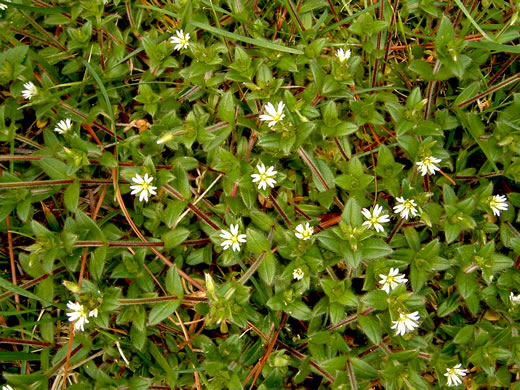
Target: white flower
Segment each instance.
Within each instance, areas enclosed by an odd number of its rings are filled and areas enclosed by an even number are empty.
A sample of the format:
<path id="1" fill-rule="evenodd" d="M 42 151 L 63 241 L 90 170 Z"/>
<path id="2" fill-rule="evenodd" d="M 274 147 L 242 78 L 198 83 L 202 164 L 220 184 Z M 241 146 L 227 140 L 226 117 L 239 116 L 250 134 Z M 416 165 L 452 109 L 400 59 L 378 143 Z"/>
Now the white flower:
<path id="1" fill-rule="evenodd" d="M 260 120 L 265 121 L 271 122 L 267 126 L 272 127 L 282 120 L 286 116 L 283 112 L 285 105 L 283 102 L 279 102 L 277 110 L 274 105 L 270 102 L 265 105 L 264 109 L 268 114 L 263 114 L 259 116 Z"/>
<path id="2" fill-rule="evenodd" d="M 2 390 L 15 390 L 9 385 L 4 385 L 3 387 L 2 385 Z M 0 7 L 2 9 L 6 9 L 1 7 Z M 6 5 L 5 7 L 7 8 Z M 6 0 L 8 1 L 10 0 Z M 2 5 L 3 7 L 3 4 Z"/>
<path id="3" fill-rule="evenodd" d="M 258 174 L 252 174 L 251 176 L 253 179 L 253 183 L 259 182 L 258 185 L 258 189 L 266 189 L 268 184 L 272 189 L 274 186 L 277 182 L 274 178 L 278 172 L 274 170 L 274 166 L 268 167 L 267 172 L 263 163 L 259 163 L 261 164 L 257 165 Z"/>
<path id="4" fill-rule="evenodd" d="M 185 49 L 189 47 L 190 34 L 188 33 L 184 33 L 182 29 L 176 31 L 176 36 L 171 36 L 170 39 L 170 43 L 175 44 L 174 50 L 178 50 L 179 52 L 181 49 Z"/>
<path id="5" fill-rule="evenodd" d="M 515 306 L 520 304 L 520 294 L 519 294 L 515 296 L 513 292 L 511 292 L 510 295 L 510 300 L 512 304 L 513 305 Z"/>
<path id="6" fill-rule="evenodd" d="M 495 216 L 500 216 L 501 214 L 501 210 L 503 211 L 507 210 L 509 205 L 508 205 L 506 196 L 502 195 L 493 195 L 489 201 L 489 205 L 493 212 Z"/>
<path id="7" fill-rule="evenodd" d="M 362 224 L 363 226 L 374 227 L 377 232 L 382 232 L 385 230 L 381 223 L 385 223 L 390 222 L 389 215 L 380 215 L 383 210 L 382 206 L 377 205 L 370 211 L 364 207 L 361 212 L 367 220 Z"/>
<path id="8" fill-rule="evenodd" d="M 296 228 L 296 232 L 295 234 L 297 238 L 304 240 L 309 240 L 314 232 L 314 230 L 307 221 L 305 228 L 303 224 L 299 224 Z"/>
<path id="9" fill-rule="evenodd" d="M 465 377 L 467 373 L 467 369 L 461 369 L 462 364 L 458 364 L 452 368 L 447 368 L 447 372 L 443 375 L 447 377 L 447 385 L 451 387 L 452 386 L 457 386 L 463 383 L 461 377 Z"/>
<path id="10" fill-rule="evenodd" d="M 294 279 L 296 280 L 300 280 L 304 277 L 304 273 L 302 269 L 301 268 L 298 268 L 294 269 L 292 274 Z"/>
<path id="11" fill-rule="evenodd" d="M 23 85 L 25 89 L 25 90 L 22 91 L 22 95 L 26 100 L 30 100 L 35 96 L 38 94 L 38 90 L 36 86 L 32 82 L 28 82 Z"/>
<path id="12" fill-rule="evenodd" d="M 236 225 L 230 224 L 230 232 L 222 230 L 220 237 L 226 240 L 220 244 L 223 248 L 224 246 L 224 250 L 228 249 L 231 245 L 233 251 L 240 251 L 240 243 L 246 243 L 246 234 L 238 234 L 239 226 L 237 223 Z"/>
<path id="13" fill-rule="evenodd" d="M 395 289 L 399 284 L 406 283 L 408 280 L 404 277 L 405 275 L 399 273 L 399 270 L 396 268 L 391 268 L 388 275 L 380 274 L 381 279 L 379 282 L 382 286 L 381 288 L 389 294 L 391 290 Z"/>
<path id="14" fill-rule="evenodd" d="M 435 175 L 436 171 L 440 170 L 435 164 L 439 163 L 443 160 L 436 158 L 432 156 L 423 157 L 422 161 L 416 162 L 416 163 L 421 171 L 421 175 L 424 176 L 428 173 L 431 175 Z"/>
<path id="15" fill-rule="evenodd" d="M 0 4 L 0 10 L 5 10 L 9 7 L 5 4 Z M 8 386 L 3 386 L 7 388 L 4 389 L 3 387 L 2 390 L 12 390 L 12 388 L 11 387 L 7 385 Z M 11 0 L 4 0 L 7 2 L 11 2 Z"/>
<path id="16" fill-rule="evenodd" d="M 70 301 L 66 304 L 68 309 L 73 311 L 65 314 L 69 317 L 69 321 L 71 322 L 75 321 L 74 327 L 77 332 L 79 330 L 84 331 L 84 324 L 89 323 L 87 316 L 88 317 L 97 317 L 98 313 L 97 308 L 87 313 L 84 306 L 78 303 L 74 303 Z"/>
<path id="17" fill-rule="evenodd" d="M 417 206 L 417 205 L 413 199 L 410 199 L 406 200 L 402 197 L 398 197 L 395 199 L 399 202 L 398 203 L 394 208 L 394 212 L 396 213 L 400 213 L 401 218 L 408 220 L 410 212 L 414 218 L 417 214 L 417 209 L 414 207 Z"/>
<path id="18" fill-rule="evenodd" d="M 351 50 L 349 49 L 345 51 L 341 48 L 336 51 L 336 56 L 342 64 L 343 63 L 345 62 L 349 59 L 351 55 Z"/>
<path id="19" fill-rule="evenodd" d="M 63 134 L 71 130 L 73 125 L 73 124 L 70 118 L 66 118 L 65 120 L 62 120 L 58 122 L 56 127 L 55 127 L 54 131 L 60 134 Z"/>
<path id="20" fill-rule="evenodd" d="M 143 179 L 139 174 L 136 174 L 132 181 L 137 184 L 129 187 L 133 190 L 130 195 L 139 194 L 140 192 L 139 201 L 143 201 L 147 202 L 149 195 L 156 195 L 156 191 L 155 191 L 157 187 L 153 186 L 150 184 L 153 180 L 153 177 L 145 174 Z"/>
<path id="21" fill-rule="evenodd" d="M 390 329 L 396 329 L 396 335 L 400 335 L 404 336 L 407 331 L 412 331 L 419 326 L 417 321 L 420 320 L 419 312 L 417 310 L 416 312 L 405 314 L 401 312 L 397 321 L 392 321 L 393 325 Z"/>

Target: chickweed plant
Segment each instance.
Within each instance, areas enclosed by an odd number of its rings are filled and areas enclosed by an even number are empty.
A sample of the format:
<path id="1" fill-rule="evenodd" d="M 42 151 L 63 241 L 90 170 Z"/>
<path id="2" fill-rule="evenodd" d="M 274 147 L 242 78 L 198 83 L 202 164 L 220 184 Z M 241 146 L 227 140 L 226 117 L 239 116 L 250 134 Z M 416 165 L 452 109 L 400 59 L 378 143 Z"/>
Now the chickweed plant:
<path id="1" fill-rule="evenodd" d="M 125 0 L 0 0 L 0 386 L 6 390 L 173 389 L 390 389 L 497 388 L 520 389 L 520 59 L 520 0 Z"/>

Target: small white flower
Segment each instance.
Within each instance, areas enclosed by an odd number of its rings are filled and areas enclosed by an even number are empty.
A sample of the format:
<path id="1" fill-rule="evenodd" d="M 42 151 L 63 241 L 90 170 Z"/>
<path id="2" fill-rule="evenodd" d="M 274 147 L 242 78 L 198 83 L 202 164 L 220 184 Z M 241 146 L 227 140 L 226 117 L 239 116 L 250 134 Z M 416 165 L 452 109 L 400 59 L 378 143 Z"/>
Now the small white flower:
<path id="1" fill-rule="evenodd" d="M 282 120 L 286 116 L 283 112 L 285 105 L 283 102 L 279 102 L 277 110 L 274 105 L 270 102 L 265 105 L 264 109 L 267 114 L 263 114 L 259 116 L 260 120 L 265 121 L 269 121 L 268 127 L 272 127 Z"/>
<path id="2" fill-rule="evenodd" d="M 336 51 L 336 56 L 342 64 L 343 63 L 345 62 L 349 59 L 351 55 L 351 50 L 349 49 L 345 51 L 341 48 Z"/>
<path id="3" fill-rule="evenodd" d="M 520 294 L 519 294 L 515 296 L 513 292 L 511 292 L 510 295 L 510 300 L 512 304 L 513 305 L 515 306 L 520 304 Z"/>
<path id="4" fill-rule="evenodd" d="M 5 10 L 9 7 L 5 4 L 0 4 L 0 10 Z M 2 388 L 2 390 L 12 390 L 12 388 L 9 388 L 11 387 L 7 385 L 6 389 Z M 11 2 L 11 0 L 4 0 L 7 2 Z"/>
<path id="5" fill-rule="evenodd" d="M 417 214 L 417 209 L 414 207 L 417 206 L 417 205 L 413 199 L 410 199 L 406 200 L 402 197 L 398 197 L 395 199 L 399 202 L 398 203 L 394 208 L 394 212 L 396 213 L 400 213 L 401 218 L 408 220 L 410 213 L 414 218 Z"/>
<path id="6" fill-rule="evenodd" d="M 139 194 L 140 193 L 139 197 L 139 201 L 143 201 L 147 202 L 150 195 L 156 195 L 156 191 L 154 191 L 158 188 L 149 184 L 153 181 L 153 177 L 145 174 L 143 179 L 139 174 L 136 174 L 132 181 L 137 184 L 130 186 L 132 190 L 131 195 Z"/>
<path id="7" fill-rule="evenodd" d="M 69 301 L 67 305 L 68 310 L 69 309 L 73 311 L 65 314 L 69 317 L 69 321 L 71 322 L 75 321 L 74 328 L 77 332 L 79 330 L 84 332 L 84 324 L 89 323 L 87 316 L 88 317 L 93 317 L 91 316 L 97 317 L 97 308 L 89 313 L 87 313 L 83 305 Z"/>
<path id="8" fill-rule="evenodd" d="M 416 328 L 419 327 L 418 320 L 420 320 L 419 312 L 417 310 L 416 312 L 405 314 L 401 312 L 397 321 L 392 321 L 393 325 L 390 329 L 396 329 L 396 335 L 400 335 L 404 336 L 408 331 L 412 331 Z"/>
<path id="9" fill-rule="evenodd" d="M 176 36 L 171 36 L 170 39 L 170 43 L 175 44 L 174 50 L 176 50 L 180 51 L 181 49 L 185 49 L 189 47 L 190 34 L 188 33 L 184 33 L 182 29 L 176 31 Z"/>
<path id="10" fill-rule="evenodd" d="M 300 239 L 305 240 L 309 240 L 313 234 L 314 233 L 314 229 L 312 228 L 308 222 L 307 222 L 304 228 L 304 224 L 300 224 L 296 227 L 296 231 L 295 236 Z"/>
<path id="11" fill-rule="evenodd" d="M 15 390 L 9 385 L 4 385 L 3 387 L 2 385 L 2 390 Z M 5 9 L 5 8 L 0 7 L 0 8 Z"/>
<path id="12" fill-rule="evenodd" d="M 462 377 L 466 376 L 467 372 L 467 370 L 465 369 L 461 369 L 462 364 L 458 364 L 452 368 L 447 368 L 447 372 L 443 375 L 447 377 L 447 385 L 451 387 L 452 386 L 457 386 L 461 384 L 462 384 Z"/>
<path id="13" fill-rule="evenodd" d="M 501 210 L 503 211 L 507 210 L 509 205 L 508 205 L 506 196 L 502 195 L 493 195 L 489 201 L 489 205 L 493 212 L 495 216 L 500 216 L 501 214 Z"/>
<path id="14" fill-rule="evenodd" d="M 381 288 L 389 294 L 391 290 L 395 289 L 399 284 L 406 283 L 408 280 L 404 277 L 405 275 L 399 273 L 399 270 L 396 268 L 391 268 L 388 275 L 380 274 L 381 279 L 379 282 L 382 286 Z"/>
<path id="15" fill-rule="evenodd" d="M 274 186 L 277 182 L 274 178 L 278 172 L 274 170 L 274 166 L 268 167 L 267 172 L 263 163 L 259 163 L 261 164 L 257 165 L 258 174 L 252 174 L 251 176 L 253 179 L 253 183 L 259 182 L 258 185 L 258 189 L 266 189 L 268 184 L 272 189 Z"/>
<path id="16" fill-rule="evenodd" d="M 22 92 L 22 96 L 27 100 L 31 100 L 32 98 L 38 94 L 38 90 L 36 86 L 32 82 L 28 82 L 23 85 L 25 89 Z"/>
<path id="17" fill-rule="evenodd" d="M 240 251 L 240 243 L 246 243 L 246 234 L 238 234 L 239 226 L 237 223 L 236 225 L 230 224 L 230 232 L 223 229 L 220 235 L 221 239 L 222 238 L 226 240 L 220 244 L 225 250 L 232 246 L 232 251 Z"/>
<path id="18" fill-rule="evenodd" d="M 361 212 L 367 220 L 362 225 L 370 228 L 374 227 L 377 232 L 382 232 L 385 230 L 381 223 L 385 223 L 390 222 L 389 215 L 385 214 L 386 215 L 380 215 L 383 210 L 382 206 L 377 205 L 370 211 L 364 207 Z"/>
<path id="19" fill-rule="evenodd" d="M 73 124 L 70 118 L 66 118 L 65 120 L 62 120 L 58 122 L 56 127 L 55 127 L 54 131 L 60 134 L 63 134 L 71 130 L 73 125 Z"/>
<path id="20" fill-rule="evenodd" d="M 294 269 L 292 274 L 294 279 L 296 280 L 300 280 L 304 277 L 304 273 L 302 269 L 301 268 L 298 268 Z"/>
<path id="21" fill-rule="evenodd" d="M 421 175 L 424 176 L 428 173 L 431 175 L 435 175 L 436 171 L 437 171 L 441 170 L 435 164 L 439 163 L 443 160 L 436 158 L 432 156 L 423 157 L 422 161 L 416 162 L 416 163 L 421 171 Z"/>

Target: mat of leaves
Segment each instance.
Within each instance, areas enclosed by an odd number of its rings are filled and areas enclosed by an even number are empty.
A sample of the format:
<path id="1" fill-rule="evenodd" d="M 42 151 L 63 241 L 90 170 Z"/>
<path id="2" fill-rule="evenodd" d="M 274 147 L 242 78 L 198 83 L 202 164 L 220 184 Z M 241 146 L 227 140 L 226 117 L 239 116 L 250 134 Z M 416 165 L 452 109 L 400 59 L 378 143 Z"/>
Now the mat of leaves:
<path id="1" fill-rule="evenodd" d="M 421 1 L 253 0 L 90 1 L 2 0 L 0 4 L 0 171 L 0 370 L 4 389 L 319 389 L 429 389 L 449 387 L 519 389 L 520 249 L 519 216 L 520 144 L 519 1 Z"/>

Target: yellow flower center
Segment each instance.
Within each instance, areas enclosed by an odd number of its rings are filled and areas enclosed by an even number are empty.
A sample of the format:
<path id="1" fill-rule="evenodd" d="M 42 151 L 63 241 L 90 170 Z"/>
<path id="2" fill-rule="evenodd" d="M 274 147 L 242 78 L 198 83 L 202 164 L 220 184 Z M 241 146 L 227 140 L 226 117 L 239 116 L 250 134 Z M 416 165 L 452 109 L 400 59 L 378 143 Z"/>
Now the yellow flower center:
<path id="1" fill-rule="evenodd" d="M 406 200 L 403 205 L 405 209 L 406 209 L 410 210 L 414 208 L 414 206 L 410 200 Z"/>
<path id="2" fill-rule="evenodd" d="M 239 243 L 238 236 L 239 235 L 233 235 L 230 239 L 233 244 L 238 243 Z"/>
<path id="3" fill-rule="evenodd" d="M 268 176 L 266 172 L 262 173 L 261 172 L 260 177 L 261 181 L 267 181 L 268 177 Z"/>

